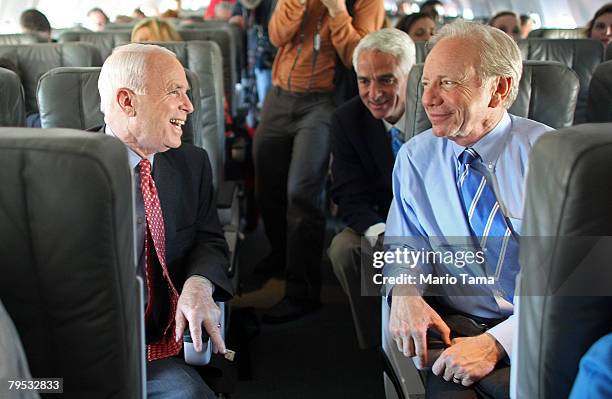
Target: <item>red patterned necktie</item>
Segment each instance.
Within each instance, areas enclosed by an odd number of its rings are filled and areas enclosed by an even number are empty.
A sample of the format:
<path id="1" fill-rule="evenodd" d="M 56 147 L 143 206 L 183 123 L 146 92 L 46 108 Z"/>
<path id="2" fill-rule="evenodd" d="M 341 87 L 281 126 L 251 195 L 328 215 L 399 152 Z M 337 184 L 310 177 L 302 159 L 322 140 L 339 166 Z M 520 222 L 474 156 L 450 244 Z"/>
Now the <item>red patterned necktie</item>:
<path id="1" fill-rule="evenodd" d="M 172 282 L 168 273 L 165 255 L 165 227 L 160 203 L 156 187 L 151 174 L 151 165 L 148 159 L 142 159 L 139 164 L 139 169 L 141 184 L 141 188 L 144 204 L 147 230 L 145 234 L 145 257 L 148 294 L 148 300 L 145 312 L 145 319 L 149 319 L 152 305 L 156 295 L 153 291 L 153 271 L 154 263 L 152 257 L 156 253 L 161 266 L 164 279 L 167 284 L 170 307 L 169 316 L 161 340 L 147 345 L 147 359 L 151 361 L 166 358 L 178 354 L 182 347 L 182 340 L 176 342 L 174 338 L 175 320 L 175 313 L 179 295 Z M 154 253 L 149 247 L 153 243 Z"/>

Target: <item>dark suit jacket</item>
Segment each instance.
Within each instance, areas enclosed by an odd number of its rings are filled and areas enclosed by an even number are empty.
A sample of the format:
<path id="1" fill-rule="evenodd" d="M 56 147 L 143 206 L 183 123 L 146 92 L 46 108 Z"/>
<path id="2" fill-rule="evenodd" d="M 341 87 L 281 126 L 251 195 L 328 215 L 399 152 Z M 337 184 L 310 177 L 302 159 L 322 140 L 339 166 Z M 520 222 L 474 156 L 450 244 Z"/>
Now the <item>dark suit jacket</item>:
<path id="1" fill-rule="evenodd" d="M 369 226 L 385 221 L 392 198 L 391 178 L 394 161 L 389 136 L 382 121 L 375 119 L 364 105 L 359 97 L 354 97 L 336 110 L 331 120 L 331 144 L 333 157 L 332 168 L 333 183 L 331 192 L 332 198 L 338 206 L 343 222 L 362 235 Z"/>
<path id="2" fill-rule="evenodd" d="M 221 301 L 229 300 L 232 296 L 233 288 L 227 275 L 228 265 L 228 248 L 218 218 L 212 183 L 212 172 L 207 153 L 202 149 L 184 142 L 179 148 L 155 154 L 152 174 L 157 188 L 165 224 L 166 263 L 173 283 L 180 293 L 185 280 L 190 276 L 199 275 L 206 277 L 215 285 L 214 299 Z M 147 342 L 154 342 L 161 337 L 162 329 L 168 319 L 169 303 L 167 295 L 157 295 L 153 304 L 152 317 L 146 322 Z M 156 263 L 154 270 L 154 291 L 159 292 L 166 292 L 167 288 L 161 274 L 161 269 L 156 256 L 152 256 Z"/>

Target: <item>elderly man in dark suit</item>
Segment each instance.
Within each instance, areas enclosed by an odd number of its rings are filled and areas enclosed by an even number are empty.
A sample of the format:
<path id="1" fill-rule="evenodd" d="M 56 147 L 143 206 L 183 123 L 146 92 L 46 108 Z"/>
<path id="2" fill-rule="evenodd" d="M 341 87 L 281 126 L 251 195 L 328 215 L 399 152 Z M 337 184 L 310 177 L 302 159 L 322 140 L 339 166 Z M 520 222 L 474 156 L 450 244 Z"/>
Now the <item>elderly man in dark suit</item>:
<path id="1" fill-rule="evenodd" d="M 373 287 L 371 268 L 361 268 L 362 257 L 371 255 L 371 250 L 385 231 L 385 221 L 392 198 L 391 178 L 394 158 L 402 143 L 405 130 L 405 104 L 407 77 L 415 61 L 415 45 L 407 34 L 397 29 L 384 29 L 367 35 L 358 43 L 353 56 L 353 64 L 357 73 L 359 96 L 352 99 L 336 110 L 331 125 L 333 162 L 332 167 L 333 182 L 332 196 L 347 227 L 334 237 L 328 252 L 336 275 L 349 298 L 360 348 L 365 348 L 380 344 L 380 303 L 377 296 L 378 291 Z M 363 244 L 367 251 L 362 253 L 362 241 L 364 237 L 368 240 Z"/>
<path id="2" fill-rule="evenodd" d="M 187 95 L 188 84 L 183 67 L 172 52 L 158 46 L 138 44 L 130 44 L 115 49 L 102 68 L 98 84 L 105 121 L 104 133 L 118 137 L 126 146 L 130 165 L 134 171 L 137 255 L 139 272 L 143 277 L 147 287 L 145 318 L 147 345 L 147 389 L 149 398 L 214 398 L 214 394 L 201 379 L 196 371 L 175 356 L 181 351 L 183 330 L 189 327 L 196 351 L 202 350 L 202 326 L 211 337 L 215 351 L 224 353 L 226 349 L 219 328 L 220 310 L 213 299 L 226 300 L 231 297 L 231 286 L 227 276 L 227 247 L 217 218 L 212 185 L 211 167 L 205 151 L 188 144 L 181 144 L 182 126 L 193 107 Z"/>

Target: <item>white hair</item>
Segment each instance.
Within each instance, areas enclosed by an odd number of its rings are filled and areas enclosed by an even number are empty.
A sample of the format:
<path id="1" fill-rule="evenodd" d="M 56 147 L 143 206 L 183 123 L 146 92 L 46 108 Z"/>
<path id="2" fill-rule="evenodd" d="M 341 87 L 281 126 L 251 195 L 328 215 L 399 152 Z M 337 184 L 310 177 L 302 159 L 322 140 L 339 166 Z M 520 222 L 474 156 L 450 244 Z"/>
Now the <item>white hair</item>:
<path id="1" fill-rule="evenodd" d="M 483 84 L 486 80 L 497 77 L 511 77 L 512 81 L 509 94 L 503 105 L 507 109 L 512 105 L 518 94 L 518 88 L 523 66 L 520 49 L 514 40 L 502 31 L 496 28 L 472 22 L 458 21 L 442 27 L 430 40 L 426 45 L 431 49 L 444 38 L 463 38 L 473 41 L 479 48 L 480 65 L 477 70 Z"/>
<path id="2" fill-rule="evenodd" d="M 112 53 L 103 64 L 98 81 L 98 88 L 101 100 L 100 108 L 104 115 L 110 110 L 116 94 L 117 90 L 121 88 L 127 88 L 132 90 L 138 94 L 146 94 L 146 89 L 147 75 L 146 66 L 147 58 L 152 54 L 166 54 L 176 58 L 176 55 L 171 51 L 163 47 L 149 44 L 132 43 L 115 48 Z"/>
<path id="3" fill-rule="evenodd" d="M 394 56 L 398 63 L 401 71 L 407 76 L 411 68 L 416 62 L 416 51 L 414 43 L 408 34 L 396 28 L 386 28 L 368 34 L 360 40 L 353 53 L 353 66 L 358 75 L 358 64 L 361 53 L 365 50 L 376 51 L 388 54 Z"/>

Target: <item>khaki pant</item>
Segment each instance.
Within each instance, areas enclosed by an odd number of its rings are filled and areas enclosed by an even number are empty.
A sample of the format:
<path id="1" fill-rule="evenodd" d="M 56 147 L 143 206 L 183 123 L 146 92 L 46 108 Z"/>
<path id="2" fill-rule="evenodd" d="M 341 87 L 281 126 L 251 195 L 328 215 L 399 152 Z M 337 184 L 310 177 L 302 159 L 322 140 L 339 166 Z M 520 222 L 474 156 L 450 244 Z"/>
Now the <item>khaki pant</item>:
<path id="1" fill-rule="evenodd" d="M 380 296 L 375 295 L 379 289 L 372 281 L 373 271 L 371 264 L 372 250 L 369 243 L 365 242 L 363 254 L 361 241 L 363 236 L 348 227 L 334 237 L 328 251 L 334 271 L 343 289 L 348 296 L 356 332 L 360 348 L 365 349 L 381 344 L 381 314 Z M 363 263 L 362 268 L 362 256 L 368 257 Z"/>

